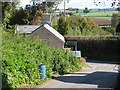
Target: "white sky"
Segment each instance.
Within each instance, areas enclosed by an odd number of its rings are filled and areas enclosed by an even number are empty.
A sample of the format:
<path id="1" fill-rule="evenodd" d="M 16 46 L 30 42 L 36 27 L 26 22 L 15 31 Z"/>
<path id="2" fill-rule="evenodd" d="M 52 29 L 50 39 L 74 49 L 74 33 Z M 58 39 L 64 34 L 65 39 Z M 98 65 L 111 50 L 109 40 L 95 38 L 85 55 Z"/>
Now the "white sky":
<path id="1" fill-rule="evenodd" d="M 90 8 L 88 9 L 93 8 L 110 8 L 111 6 L 110 2 L 106 2 L 104 5 L 104 0 L 98 0 L 96 1 L 101 1 L 101 5 L 100 3 L 99 6 L 95 6 L 94 1 L 95 0 L 70 0 L 70 2 L 68 3 L 66 3 L 66 9 L 70 7 L 75 8 L 84 9 L 86 7 Z M 26 4 L 30 4 L 30 0 L 19 0 L 21 1 L 21 5 L 19 5 L 24 7 Z M 59 9 L 63 9 L 64 7 L 63 1 L 58 7 Z"/>

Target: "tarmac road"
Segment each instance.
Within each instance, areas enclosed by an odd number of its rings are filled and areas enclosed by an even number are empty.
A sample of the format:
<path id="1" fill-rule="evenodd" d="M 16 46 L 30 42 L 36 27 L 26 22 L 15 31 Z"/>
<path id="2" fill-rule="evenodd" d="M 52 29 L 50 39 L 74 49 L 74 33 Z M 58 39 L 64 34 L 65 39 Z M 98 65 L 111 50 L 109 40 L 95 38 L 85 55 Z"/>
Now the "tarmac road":
<path id="1" fill-rule="evenodd" d="M 37 88 L 114 88 L 114 84 L 115 85 L 118 73 L 118 71 L 116 70 L 114 70 L 114 68 L 116 64 L 117 63 L 112 63 L 106 62 L 94 61 L 91 60 L 87 61 L 87 64 L 93 67 L 94 68 L 88 68 L 90 69 L 83 68 L 83 71 L 73 73 L 65 75 L 64 76 L 49 80 L 44 83 L 40 86 L 37 86 Z"/>

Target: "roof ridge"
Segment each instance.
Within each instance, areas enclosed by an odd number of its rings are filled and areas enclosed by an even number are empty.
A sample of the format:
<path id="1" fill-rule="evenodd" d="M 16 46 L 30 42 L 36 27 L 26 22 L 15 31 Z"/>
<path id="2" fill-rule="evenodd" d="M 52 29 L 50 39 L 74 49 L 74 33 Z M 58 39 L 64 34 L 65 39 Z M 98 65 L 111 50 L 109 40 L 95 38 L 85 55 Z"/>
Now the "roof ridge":
<path id="1" fill-rule="evenodd" d="M 64 42 L 65 42 L 65 40 L 63 36 L 61 34 L 48 24 L 46 24 L 42 25 L 46 28 L 53 34 L 58 38 Z M 57 35 L 56 36 L 56 34 L 57 34 Z"/>

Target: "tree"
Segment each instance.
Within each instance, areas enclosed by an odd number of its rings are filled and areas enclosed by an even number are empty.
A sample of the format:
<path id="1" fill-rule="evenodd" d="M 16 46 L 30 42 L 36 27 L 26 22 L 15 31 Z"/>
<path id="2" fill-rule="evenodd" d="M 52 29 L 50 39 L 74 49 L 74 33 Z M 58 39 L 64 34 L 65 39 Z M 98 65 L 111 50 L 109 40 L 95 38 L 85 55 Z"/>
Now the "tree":
<path id="1" fill-rule="evenodd" d="M 13 12 L 19 3 L 20 2 L 2 2 L 2 23 L 5 28 L 6 28 L 8 23 L 10 22 L 9 18 L 11 17 Z"/>
<path id="2" fill-rule="evenodd" d="M 66 18 L 66 22 L 65 19 L 63 16 L 61 16 L 58 21 L 58 32 L 63 35 L 67 34 L 68 30 L 69 30 L 69 22 Z"/>
<path id="3" fill-rule="evenodd" d="M 62 3 L 60 2 L 64 0 L 32 0 L 29 2 L 33 2 L 34 5 L 39 4 L 43 7 L 40 9 L 42 9 L 44 13 L 48 11 L 49 10 L 50 12 L 50 9 L 55 8 L 59 5 L 58 4 Z M 66 0 L 68 1 L 70 0 Z"/>
<path id="4" fill-rule="evenodd" d="M 116 35 L 119 35 L 120 31 L 120 21 L 116 28 Z"/>
<path id="5" fill-rule="evenodd" d="M 69 14 L 71 16 L 74 14 L 72 13 L 66 13 Z"/>
<path id="6" fill-rule="evenodd" d="M 37 7 L 39 6 L 29 6 L 29 8 L 27 4 L 24 10 L 23 8 L 15 10 L 14 13 L 10 19 L 10 25 L 16 25 L 14 24 L 25 25 L 40 25 L 41 21 L 41 16 L 43 12 L 40 8 Z"/>
<path id="7" fill-rule="evenodd" d="M 105 3 L 110 2 L 111 2 L 111 7 L 119 6 L 120 2 L 119 4 L 120 0 L 94 0 L 94 4 L 97 6 L 102 3 L 105 5 Z"/>
<path id="8" fill-rule="evenodd" d="M 83 10 L 83 13 L 87 13 L 85 14 L 89 13 L 89 11 L 87 7 Z"/>
<path id="9" fill-rule="evenodd" d="M 72 11 L 74 9 L 72 8 L 68 8 L 69 11 Z"/>
<path id="10" fill-rule="evenodd" d="M 120 7 L 119 7 L 115 9 L 118 11 L 120 11 Z"/>
<path id="11" fill-rule="evenodd" d="M 111 19 L 112 23 L 111 26 L 114 27 L 116 27 L 118 25 L 119 21 L 119 15 L 115 13 L 113 13 L 112 17 L 112 21 Z"/>
<path id="12" fill-rule="evenodd" d="M 78 13 L 78 10 L 75 12 Z"/>
<path id="13" fill-rule="evenodd" d="M 69 24 L 69 28 L 68 35 L 109 35 L 107 34 L 111 35 L 109 34 L 111 33 L 104 31 L 98 27 L 99 26 L 94 23 L 96 22 L 94 22 L 89 18 L 82 17 L 78 15 L 76 16 L 72 16 L 68 17 L 68 19 L 70 23 Z"/>

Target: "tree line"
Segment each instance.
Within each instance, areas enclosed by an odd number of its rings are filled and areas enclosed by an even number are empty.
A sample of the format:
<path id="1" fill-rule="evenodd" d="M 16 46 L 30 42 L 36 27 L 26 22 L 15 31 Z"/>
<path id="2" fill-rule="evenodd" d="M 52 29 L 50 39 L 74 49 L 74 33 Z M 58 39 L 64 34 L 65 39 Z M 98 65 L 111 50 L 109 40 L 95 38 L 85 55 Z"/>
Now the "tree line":
<path id="1" fill-rule="evenodd" d="M 3 21 L 2 19 L 3 25 L 6 31 L 8 31 L 12 33 L 14 32 L 15 29 L 15 25 L 40 25 L 41 21 L 41 15 L 46 12 L 46 3 L 45 2 L 41 3 L 35 3 L 34 1 L 32 5 L 26 5 L 26 6 L 23 10 L 23 8 L 16 9 L 19 2 L 14 3 L 12 2 L 3 2 L 2 5 L 3 10 L 2 11 Z M 80 16 L 72 16 L 72 15 L 65 20 L 63 16 L 60 17 L 58 22 L 55 22 L 58 24 L 56 25 L 55 26 L 53 22 L 53 27 L 57 30 L 63 35 L 67 34 L 72 35 L 101 35 L 106 35 L 116 31 L 117 32 L 119 32 L 119 15 L 115 14 L 113 14 L 112 21 L 112 27 L 107 29 L 105 32 L 99 28 L 98 27 L 97 25 L 88 18 L 83 18 Z M 57 4 L 61 2 L 50 2 L 48 3 L 47 4 L 48 9 L 49 8 L 48 12 L 51 13 L 52 11 L 50 9 L 52 7 L 56 7 Z M 85 8 L 84 13 L 88 13 L 89 12 L 88 8 Z M 10 30 L 13 29 L 14 29 L 14 30 Z"/>
<path id="2" fill-rule="evenodd" d="M 100 35 L 113 35 L 109 32 L 105 31 L 98 27 L 98 25 L 89 18 L 88 17 L 84 17 L 77 15 L 79 16 L 75 16 L 73 15 L 71 16 L 66 18 L 66 21 L 65 18 L 62 16 L 58 18 L 60 19 L 55 21 L 57 22 L 53 23 L 53 27 L 59 32 L 63 35 L 93 35 L 91 36 Z"/>
<path id="3" fill-rule="evenodd" d="M 2 17 L 3 15 L 2 20 L 3 18 L 2 23 L 2 24 L 4 28 L 4 30 L 8 31 L 9 32 L 13 33 L 14 31 L 10 29 L 15 29 L 15 25 L 40 25 L 41 21 L 41 15 L 46 12 L 46 5 L 48 10 L 47 12 L 51 13 L 52 11 L 51 12 L 50 8 L 55 7 L 56 7 L 56 5 L 60 3 L 60 1 L 52 2 L 47 2 L 49 3 L 44 2 L 40 3 L 37 3 L 33 1 L 31 1 L 32 3 L 32 5 L 26 5 L 25 8 L 19 7 L 21 8 L 17 8 L 17 4 L 18 5 L 21 3 L 19 2 L 2 2 Z"/>

